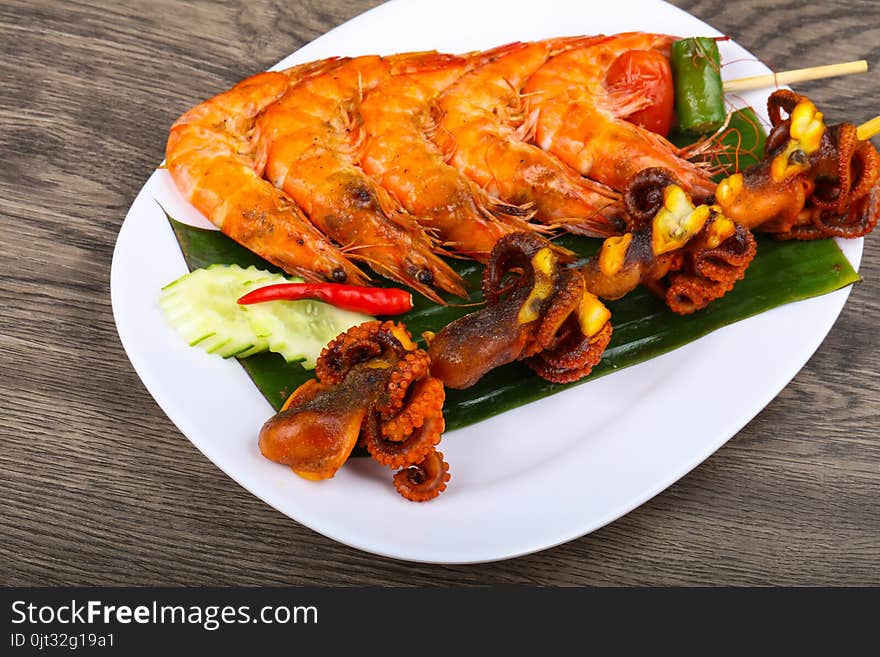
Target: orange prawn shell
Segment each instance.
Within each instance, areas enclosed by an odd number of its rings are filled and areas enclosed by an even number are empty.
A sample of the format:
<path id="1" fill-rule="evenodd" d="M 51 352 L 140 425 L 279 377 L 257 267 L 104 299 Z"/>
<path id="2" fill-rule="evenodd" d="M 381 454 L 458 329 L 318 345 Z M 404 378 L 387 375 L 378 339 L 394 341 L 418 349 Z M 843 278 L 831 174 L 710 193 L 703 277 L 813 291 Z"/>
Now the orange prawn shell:
<path id="1" fill-rule="evenodd" d="M 465 175 L 493 195 L 512 205 L 530 204 L 540 222 L 562 225 L 588 235 L 607 236 L 618 232 L 618 196 L 611 191 L 585 179 L 555 157 L 528 143 L 530 126 L 520 90 L 526 79 L 556 52 L 594 41 L 593 37 L 575 37 L 531 43 L 515 43 L 496 49 L 490 61 L 465 75 L 442 94 L 438 102 L 443 114 L 434 142 L 448 154 L 449 162 Z"/>
<path id="2" fill-rule="evenodd" d="M 432 53 L 411 53 L 392 57 L 367 56 L 345 61 L 326 73 L 311 77 L 294 86 L 262 115 L 257 122 L 259 155 L 266 163 L 266 177 L 292 197 L 319 229 L 345 248 L 351 257 L 365 261 L 382 274 L 412 287 L 439 303 L 440 298 L 432 288 L 433 284 L 456 295 L 464 295 L 463 280 L 434 253 L 435 246 L 414 219 L 403 211 L 392 197 L 365 174 L 357 164 L 363 144 L 363 129 L 359 115 L 359 105 L 363 95 L 394 73 L 447 66 L 461 59 L 455 56 Z"/>
<path id="3" fill-rule="evenodd" d="M 394 76 L 381 84 L 366 96 L 360 107 L 366 135 L 359 166 L 386 190 L 449 250 L 484 261 L 497 240 L 513 231 L 530 229 L 527 221 L 509 216 L 511 212 L 519 213 L 518 209 L 500 205 L 481 188 L 471 182 L 446 162 L 445 154 L 431 141 L 430 135 L 436 132 L 439 108 L 436 103 L 437 96 L 464 73 L 486 59 L 487 55 L 480 54 L 436 71 Z"/>
<path id="4" fill-rule="evenodd" d="M 346 281 L 357 284 L 365 282 L 365 277 L 339 250 L 307 220 L 295 204 L 261 177 L 263 164 L 252 143 L 252 132 L 257 116 L 286 93 L 291 83 L 324 68 L 329 63 L 322 61 L 303 65 L 282 73 L 268 72 L 255 75 L 185 113 L 172 126 L 166 148 L 166 166 L 181 194 L 228 236 L 289 273 L 301 275 L 310 280 Z"/>

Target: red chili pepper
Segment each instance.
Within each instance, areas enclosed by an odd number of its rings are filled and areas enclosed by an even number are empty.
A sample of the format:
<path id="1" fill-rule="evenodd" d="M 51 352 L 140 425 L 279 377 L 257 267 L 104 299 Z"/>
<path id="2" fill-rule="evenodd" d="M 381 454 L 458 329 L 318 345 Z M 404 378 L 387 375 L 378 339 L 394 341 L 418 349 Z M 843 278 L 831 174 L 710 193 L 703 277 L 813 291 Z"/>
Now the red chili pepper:
<path id="1" fill-rule="evenodd" d="M 253 290 L 238 299 L 238 303 L 244 305 L 276 300 L 288 300 L 317 299 L 343 309 L 375 316 L 397 315 L 408 311 L 413 308 L 412 295 L 405 290 L 396 288 L 382 288 L 329 283 L 284 283 L 270 285 Z"/>

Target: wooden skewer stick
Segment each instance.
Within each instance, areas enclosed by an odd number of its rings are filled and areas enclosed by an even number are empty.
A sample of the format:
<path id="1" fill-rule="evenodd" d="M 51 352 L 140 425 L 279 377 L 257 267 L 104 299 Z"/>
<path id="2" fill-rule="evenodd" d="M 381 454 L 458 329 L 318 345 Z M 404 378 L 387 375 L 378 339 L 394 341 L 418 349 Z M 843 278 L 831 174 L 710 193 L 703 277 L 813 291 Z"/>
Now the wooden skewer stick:
<path id="1" fill-rule="evenodd" d="M 723 88 L 725 92 L 734 92 L 765 88 L 794 83 L 825 78 L 866 72 L 868 68 L 867 61 L 863 60 L 787 71 L 774 74 L 769 74 L 724 81 Z"/>
<path id="2" fill-rule="evenodd" d="M 880 116 L 878 116 L 864 123 L 857 128 L 857 138 L 860 140 L 865 141 L 880 133 Z"/>

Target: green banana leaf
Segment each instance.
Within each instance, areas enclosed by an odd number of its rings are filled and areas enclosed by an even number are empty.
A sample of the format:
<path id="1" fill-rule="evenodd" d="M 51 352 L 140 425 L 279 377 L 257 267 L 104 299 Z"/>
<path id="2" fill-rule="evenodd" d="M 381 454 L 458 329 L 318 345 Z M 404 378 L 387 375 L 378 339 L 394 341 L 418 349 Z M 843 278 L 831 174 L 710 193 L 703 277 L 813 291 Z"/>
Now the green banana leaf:
<path id="1" fill-rule="evenodd" d="M 548 383 L 519 362 L 497 368 L 468 390 L 448 390 L 444 412 L 447 429 L 459 428 L 625 367 L 639 363 L 684 345 L 716 329 L 786 303 L 824 294 L 858 281 L 859 277 L 833 240 L 805 242 L 779 242 L 759 237 L 758 253 L 744 277 L 732 291 L 703 310 L 685 317 L 674 314 L 656 297 L 640 287 L 619 301 L 607 303 L 612 315 L 613 337 L 601 360 L 590 376 L 576 383 L 564 385 Z M 266 270 L 279 270 L 219 232 L 191 227 L 168 217 L 190 270 L 213 264 L 255 265 Z M 449 260 L 450 265 L 463 276 L 472 290 L 467 301 L 456 300 L 459 306 L 440 306 L 418 296 L 413 311 L 395 318 L 405 323 L 415 337 L 426 331 L 435 331 L 474 308 L 471 304 L 480 302 L 479 283 L 483 266 L 467 261 Z M 287 364 L 278 354 L 264 353 L 240 361 L 257 387 L 275 409 L 279 409 L 291 392 L 313 375 L 296 363 Z M 598 248 L 600 241 L 565 235 L 557 242 L 586 258 Z M 395 285 L 389 281 L 380 281 L 376 284 Z"/>

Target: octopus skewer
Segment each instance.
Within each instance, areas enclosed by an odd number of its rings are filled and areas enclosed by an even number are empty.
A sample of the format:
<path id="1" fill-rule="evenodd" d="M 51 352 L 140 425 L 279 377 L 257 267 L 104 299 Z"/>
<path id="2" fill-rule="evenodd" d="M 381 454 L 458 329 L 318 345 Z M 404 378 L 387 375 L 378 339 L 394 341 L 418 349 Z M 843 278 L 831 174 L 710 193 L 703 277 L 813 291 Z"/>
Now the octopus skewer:
<path id="1" fill-rule="evenodd" d="M 584 267 L 583 274 L 588 289 L 602 298 L 617 299 L 632 291 L 638 284 L 644 284 L 664 299 L 672 310 L 680 314 L 689 314 L 703 308 L 710 302 L 726 294 L 743 275 L 756 252 L 756 240 L 747 228 L 728 219 L 717 205 L 694 205 L 672 172 L 661 168 L 653 168 L 640 171 L 630 182 L 623 198 L 630 218 L 630 230 L 622 236 L 606 239 L 599 251 Z"/>
<path id="2" fill-rule="evenodd" d="M 716 203 L 728 217 L 750 228 L 771 233 L 779 239 L 811 240 L 832 237 L 859 238 L 872 231 L 880 217 L 880 156 L 870 141 L 858 138 L 858 129 L 850 122 L 827 127 L 823 115 L 808 98 L 788 90 L 773 92 L 768 101 L 768 112 L 773 126 L 768 138 L 763 161 L 757 165 L 727 178 L 719 184 L 715 196 Z M 783 119 L 782 111 L 789 115 Z"/>
<path id="3" fill-rule="evenodd" d="M 578 269 L 565 267 L 564 257 L 544 239 L 532 233 L 514 233 L 503 238 L 496 244 L 485 271 L 482 285 L 486 306 L 449 324 L 431 338 L 428 351 L 431 357 L 431 373 L 452 388 L 468 388 L 489 371 L 506 363 L 522 360 L 543 378 L 558 383 L 572 382 L 586 376 L 599 360 L 611 337 L 610 312 L 587 288 L 584 277 Z"/>
<path id="4" fill-rule="evenodd" d="M 338 337 L 325 348 L 317 362 L 315 379 L 307 381 L 292 394 L 280 412 L 268 420 L 260 430 L 259 447 L 265 457 L 288 466 L 302 477 L 313 480 L 330 479 L 346 461 L 357 444 L 361 443 L 376 461 L 398 471 L 393 479 L 396 489 L 408 500 L 424 501 L 437 496 L 444 490 L 449 479 L 448 466 L 436 449 L 445 426 L 442 411 L 445 395 L 442 383 L 429 373 L 427 353 L 417 348 L 404 326 L 395 323 L 373 321 L 356 326 Z"/>
<path id="5" fill-rule="evenodd" d="M 762 163 L 713 185 L 710 166 L 687 160 L 706 149 L 682 151 L 635 120 L 654 102 L 638 84 L 619 79 L 615 71 L 635 53 L 648 54 L 666 68 L 672 36 L 629 32 L 612 36 L 568 37 L 508 45 L 460 56 L 429 52 L 326 59 L 252 77 L 185 113 L 172 127 L 166 150 L 167 167 L 179 191 L 226 234 L 289 273 L 316 280 L 364 284 L 368 278 L 352 261 L 405 284 L 441 304 L 440 290 L 462 297 L 465 283 L 440 256 L 453 254 L 486 262 L 496 241 L 514 232 L 559 229 L 595 237 L 619 236 L 626 226 L 621 194 L 638 171 L 660 167 L 672 171 L 680 188 L 737 224 L 786 239 L 863 236 L 880 220 L 880 156 L 867 139 L 878 128 L 844 123 L 830 127 L 810 100 L 785 89 L 774 93 L 767 104 L 773 126 Z M 642 263 L 641 269 L 664 268 L 672 257 Z M 711 280 L 704 265 L 694 263 L 689 274 Z M 638 278 L 658 280 L 658 271 Z"/>
<path id="6" fill-rule="evenodd" d="M 773 127 L 761 162 L 722 180 L 708 203 L 694 207 L 674 172 L 663 168 L 647 168 L 633 176 L 624 193 L 624 204 L 629 218 L 628 233 L 606 239 L 597 255 L 584 268 L 588 289 L 606 299 L 617 299 L 642 283 L 660 295 L 674 312 L 690 314 L 727 293 L 743 276 L 757 249 L 751 230 L 771 233 L 778 239 L 812 240 L 833 237 L 860 237 L 874 229 L 880 217 L 880 157 L 871 143 L 858 137 L 858 128 L 848 123 L 827 127 L 822 114 L 808 98 L 787 90 L 780 90 L 771 95 L 767 105 Z"/>

